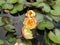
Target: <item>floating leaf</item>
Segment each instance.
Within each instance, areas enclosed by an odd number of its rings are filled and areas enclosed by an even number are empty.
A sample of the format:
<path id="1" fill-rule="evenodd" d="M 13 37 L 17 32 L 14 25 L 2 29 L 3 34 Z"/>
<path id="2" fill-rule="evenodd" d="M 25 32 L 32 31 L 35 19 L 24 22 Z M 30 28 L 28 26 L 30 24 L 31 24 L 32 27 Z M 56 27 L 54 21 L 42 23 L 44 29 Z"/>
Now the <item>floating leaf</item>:
<path id="1" fill-rule="evenodd" d="M 51 15 L 51 17 L 54 21 L 59 22 L 60 21 L 60 17 L 59 16 L 55 16 Z"/>
<path id="2" fill-rule="evenodd" d="M 18 2 L 18 0 L 7 0 L 7 3 L 11 3 L 9 4 L 14 3 Z"/>
<path id="3" fill-rule="evenodd" d="M 56 5 L 60 6 L 60 0 L 55 0 Z"/>
<path id="4" fill-rule="evenodd" d="M 15 9 L 18 11 L 22 11 L 23 10 L 23 6 L 25 5 L 19 4 L 17 5 L 15 5 Z"/>
<path id="5" fill-rule="evenodd" d="M 53 9 L 55 9 L 50 11 L 52 15 L 56 16 L 60 16 L 60 6 L 55 5 L 54 4 Z"/>
<path id="6" fill-rule="evenodd" d="M 60 30 L 56 29 L 55 30 L 55 34 L 58 40 L 60 40 Z"/>
<path id="7" fill-rule="evenodd" d="M 10 18 L 6 16 L 4 16 L 3 15 L 2 20 L 5 24 L 13 24 L 12 20 L 10 20 Z"/>
<path id="8" fill-rule="evenodd" d="M 0 39 L 0 45 L 4 44 L 4 41 Z"/>
<path id="9" fill-rule="evenodd" d="M 14 14 L 18 12 L 15 8 L 15 7 L 9 12 L 12 14 Z"/>
<path id="10" fill-rule="evenodd" d="M 3 26 L 5 24 L 2 20 L 2 17 L 0 17 L 0 26 Z"/>
<path id="11" fill-rule="evenodd" d="M 1 5 L 5 3 L 5 0 L 0 0 L 0 6 L 3 6 Z"/>
<path id="12" fill-rule="evenodd" d="M 51 10 L 49 5 L 44 3 L 38 3 L 40 4 L 36 6 L 39 7 L 43 6 L 42 10 L 46 12 L 50 12 L 50 10 Z"/>
<path id="13" fill-rule="evenodd" d="M 39 3 L 37 2 L 33 2 L 35 3 L 31 3 L 31 5 L 37 7 Z"/>
<path id="14" fill-rule="evenodd" d="M 25 3 L 27 1 L 25 0 L 18 0 L 18 3 Z"/>
<path id="15" fill-rule="evenodd" d="M 7 35 L 7 41 L 10 43 L 14 42 L 16 39 L 14 36 L 9 35 L 8 37 Z"/>
<path id="16" fill-rule="evenodd" d="M 12 14 L 14 14 L 18 12 L 18 11 L 22 11 L 23 9 L 23 5 L 21 4 L 16 4 L 12 10 L 9 12 Z"/>
<path id="17" fill-rule="evenodd" d="M 37 2 L 43 2 L 43 0 L 37 0 Z"/>
<path id="18" fill-rule="evenodd" d="M 45 28 L 49 29 L 49 30 L 54 28 L 54 24 L 53 26 L 52 22 L 45 20 L 41 22 L 40 22 L 37 27 L 37 28 L 41 30 L 45 30 Z"/>
<path id="19" fill-rule="evenodd" d="M 3 10 L 4 9 L 8 9 L 10 10 L 14 7 L 13 6 L 12 4 L 6 4 L 8 3 L 2 5 Z"/>
<path id="20" fill-rule="evenodd" d="M 55 35 L 54 33 L 50 31 L 48 35 L 49 39 L 53 41 L 55 43 L 60 44 L 60 37 L 59 39 L 60 35 L 59 37 L 60 33 L 59 29 L 54 29 Z"/>
<path id="21" fill-rule="evenodd" d="M 11 32 L 15 32 L 15 29 L 14 31 L 15 27 L 9 24 L 10 25 L 5 25 L 4 28 L 5 30 Z"/>
<path id="22" fill-rule="evenodd" d="M 37 22 L 40 22 L 44 20 L 44 17 L 40 12 L 36 11 L 35 10 L 36 14 L 36 18 Z"/>
<path id="23" fill-rule="evenodd" d="M 44 36 L 45 43 L 48 45 L 52 45 L 50 40 L 49 39 L 48 35 L 46 33 Z"/>

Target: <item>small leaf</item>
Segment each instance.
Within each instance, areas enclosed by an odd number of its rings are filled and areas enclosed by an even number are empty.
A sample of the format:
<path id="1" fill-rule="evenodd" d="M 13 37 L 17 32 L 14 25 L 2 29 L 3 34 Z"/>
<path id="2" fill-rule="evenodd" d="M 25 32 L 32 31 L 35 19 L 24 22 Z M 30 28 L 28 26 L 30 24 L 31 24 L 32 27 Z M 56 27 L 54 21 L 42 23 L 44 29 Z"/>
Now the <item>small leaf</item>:
<path id="1" fill-rule="evenodd" d="M 13 6 L 12 4 L 6 4 L 8 3 L 2 5 L 3 10 L 4 9 L 8 9 L 10 10 L 14 7 Z"/>
<path id="2" fill-rule="evenodd" d="M 2 21 L 2 17 L 0 17 L 0 26 L 2 26 L 6 24 Z"/>
<path id="3" fill-rule="evenodd" d="M 15 27 L 9 24 L 10 25 L 5 25 L 4 28 L 5 30 L 11 32 L 15 32 L 15 29 L 14 31 Z"/>
<path id="4" fill-rule="evenodd" d="M 0 45 L 4 44 L 4 41 L 0 39 Z"/>
<path id="5" fill-rule="evenodd" d="M 7 0 L 7 3 L 11 3 L 9 4 L 14 3 L 18 2 L 18 0 Z"/>

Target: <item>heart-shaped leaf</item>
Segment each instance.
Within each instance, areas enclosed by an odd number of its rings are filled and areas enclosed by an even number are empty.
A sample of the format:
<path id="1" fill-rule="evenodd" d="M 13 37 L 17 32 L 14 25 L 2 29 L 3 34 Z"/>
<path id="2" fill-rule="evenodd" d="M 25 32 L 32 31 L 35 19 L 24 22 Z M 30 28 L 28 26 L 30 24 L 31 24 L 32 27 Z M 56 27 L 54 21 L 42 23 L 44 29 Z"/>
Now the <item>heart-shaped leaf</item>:
<path id="1" fill-rule="evenodd" d="M 60 36 L 59 36 L 60 35 L 60 32 L 59 29 L 54 29 L 54 33 L 50 31 L 48 35 L 49 39 L 52 40 L 54 43 L 60 44 Z M 55 33 L 55 34 L 54 34 Z"/>

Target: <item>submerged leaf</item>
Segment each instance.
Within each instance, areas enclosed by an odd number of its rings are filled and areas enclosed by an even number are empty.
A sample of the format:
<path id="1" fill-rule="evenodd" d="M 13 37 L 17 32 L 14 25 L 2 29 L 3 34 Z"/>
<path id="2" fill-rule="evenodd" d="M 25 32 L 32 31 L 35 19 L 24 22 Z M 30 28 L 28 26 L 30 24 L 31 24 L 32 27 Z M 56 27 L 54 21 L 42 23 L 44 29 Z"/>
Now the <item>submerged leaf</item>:
<path id="1" fill-rule="evenodd" d="M 15 27 L 9 24 L 10 25 L 5 25 L 4 28 L 6 31 L 11 32 L 15 32 L 14 28 L 15 30 Z"/>
<path id="2" fill-rule="evenodd" d="M 2 20 L 5 24 L 13 24 L 12 20 L 10 20 L 10 18 L 6 16 L 4 16 L 3 15 Z"/>
<path id="3" fill-rule="evenodd" d="M 0 17 L 0 26 L 2 26 L 6 24 L 2 21 L 2 17 Z"/>

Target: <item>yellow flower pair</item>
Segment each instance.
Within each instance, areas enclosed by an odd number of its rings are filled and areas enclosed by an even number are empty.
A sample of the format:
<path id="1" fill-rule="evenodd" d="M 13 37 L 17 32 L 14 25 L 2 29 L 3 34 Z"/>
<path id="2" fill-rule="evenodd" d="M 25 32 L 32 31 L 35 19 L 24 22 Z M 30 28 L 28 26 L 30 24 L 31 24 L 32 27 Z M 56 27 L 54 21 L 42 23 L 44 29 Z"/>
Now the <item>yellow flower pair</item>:
<path id="1" fill-rule="evenodd" d="M 33 10 L 29 10 L 28 12 L 27 10 L 26 17 L 24 20 L 23 24 L 31 29 L 33 29 L 37 26 L 37 22 L 35 18 L 36 16 L 34 11 Z"/>

